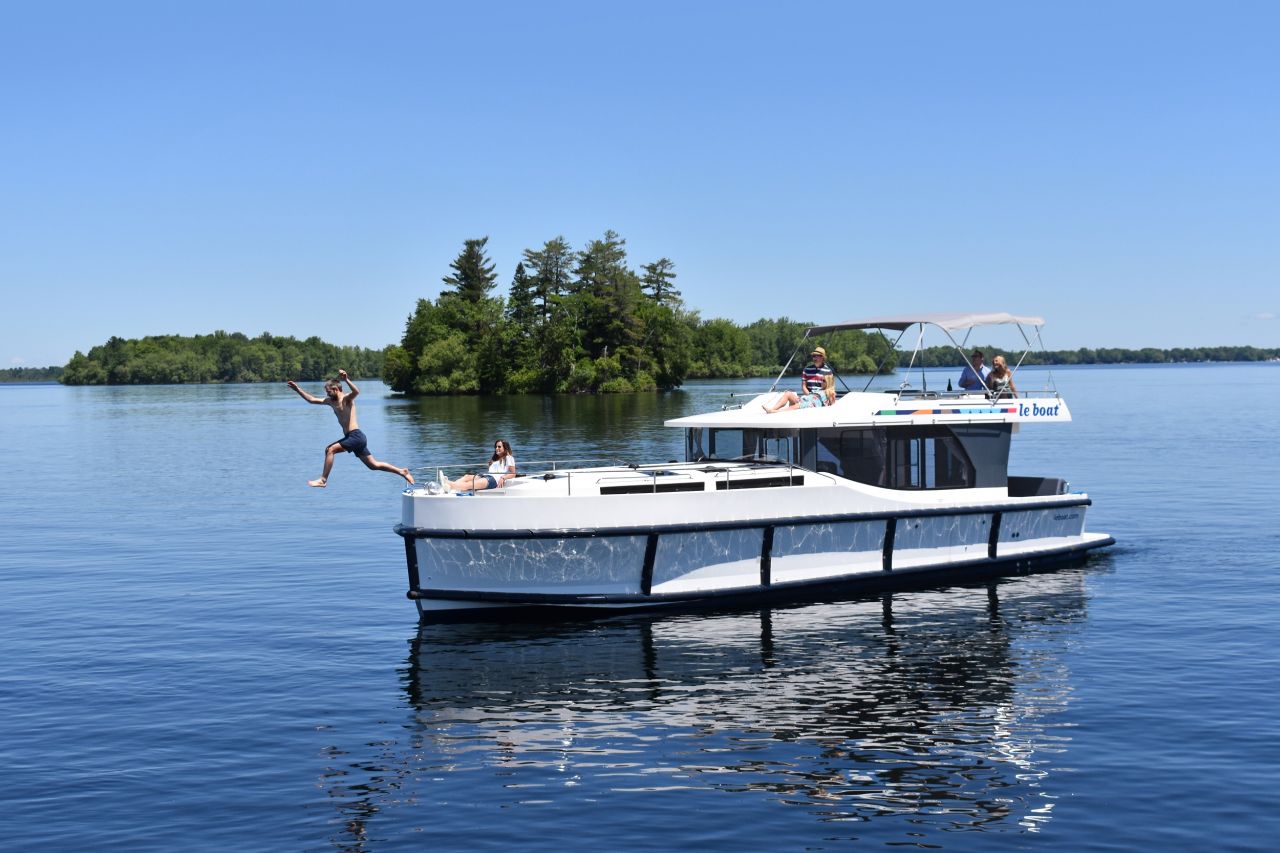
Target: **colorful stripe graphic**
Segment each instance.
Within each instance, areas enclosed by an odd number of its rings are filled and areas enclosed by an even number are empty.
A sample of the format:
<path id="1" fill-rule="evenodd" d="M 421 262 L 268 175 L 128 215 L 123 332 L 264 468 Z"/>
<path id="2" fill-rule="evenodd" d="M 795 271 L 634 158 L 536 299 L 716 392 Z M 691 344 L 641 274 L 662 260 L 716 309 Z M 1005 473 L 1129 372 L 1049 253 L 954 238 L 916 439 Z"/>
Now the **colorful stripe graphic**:
<path id="1" fill-rule="evenodd" d="M 1016 414 L 1016 407 L 983 407 L 976 408 L 916 409 L 897 409 L 879 410 L 875 415 L 880 416 L 925 415 L 960 414 Z"/>

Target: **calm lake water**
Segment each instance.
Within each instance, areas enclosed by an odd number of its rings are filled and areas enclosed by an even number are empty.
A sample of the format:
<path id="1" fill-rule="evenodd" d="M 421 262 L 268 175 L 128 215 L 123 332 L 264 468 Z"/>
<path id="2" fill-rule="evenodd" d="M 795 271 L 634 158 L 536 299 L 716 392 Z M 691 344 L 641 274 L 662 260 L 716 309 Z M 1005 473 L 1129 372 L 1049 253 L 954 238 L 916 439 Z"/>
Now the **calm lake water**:
<path id="1" fill-rule="evenodd" d="M 13 446 L 0 460 L 0 749 L 7 781 L 0 811 L 0 843 L 7 849 L 249 850 L 576 849 L 845 850 L 854 844 L 955 849 L 1271 849 L 1280 830 L 1280 543 L 1279 364 L 1053 370 L 1075 423 L 1024 428 L 1014 440 L 1013 473 L 1062 476 L 1092 495 L 1089 529 L 1112 533 L 1120 543 L 1082 568 L 982 585 L 706 616 L 632 617 L 575 625 L 418 626 L 406 589 L 396 478 L 340 457 L 327 490 L 307 488 L 338 428 L 328 410 L 306 405 L 284 386 L 89 388 L 0 385 Z M 520 460 L 594 456 L 646 461 L 681 457 L 681 437 L 661 420 L 719 405 L 730 391 L 760 387 L 758 382 L 696 382 L 679 392 L 650 396 L 398 400 L 376 382 L 363 382 L 359 416 L 375 457 L 401 465 L 484 459 L 494 438 L 508 438 Z M 1024 370 L 1018 385 L 1037 388 L 1048 372 Z"/>

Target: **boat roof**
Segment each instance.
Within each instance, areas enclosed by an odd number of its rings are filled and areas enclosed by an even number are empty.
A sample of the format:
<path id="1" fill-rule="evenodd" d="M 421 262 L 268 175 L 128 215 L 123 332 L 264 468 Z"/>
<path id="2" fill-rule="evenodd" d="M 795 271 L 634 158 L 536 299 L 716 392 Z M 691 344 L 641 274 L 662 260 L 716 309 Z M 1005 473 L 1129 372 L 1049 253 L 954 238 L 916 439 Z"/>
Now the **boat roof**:
<path id="1" fill-rule="evenodd" d="M 763 392 L 740 406 L 667 420 L 664 426 L 680 428 L 826 429 L 840 427 L 991 423 L 1070 422 L 1071 415 L 1063 399 L 1055 394 L 1027 394 L 1017 398 L 992 400 L 987 395 L 959 392 L 890 392 L 851 392 L 841 396 L 832 406 L 787 410 L 767 415 L 763 408 L 779 399 L 777 392 Z"/>
<path id="2" fill-rule="evenodd" d="M 920 389 L 913 389 L 904 374 L 900 387 L 870 391 L 871 376 L 863 390 L 841 394 L 833 405 L 766 413 L 764 409 L 780 400 L 778 384 L 786 373 L 786 366 L 767 392 L 748 396 L 746 403 L 725 406 L 719 411 L 666 420 L 667 427 L 702 428 L 819 429 L 837 427 L 868 426 L 1039 422 L 1072 420 L 1068 408 L 1055 389 L 1035 390 L 1025 389 L 1020 397 L 1000 398 L 961 390 L 929 391 L 926 381 Z M 1026 341 L 1026 326 L 1034 327 L 1037 340 L 1044 318 L 1031 315 L 1017 315 L 1004 312 L 942 312 L 885 316 L 809 327 L 804 337 L 847 329 L 877 329 L 903 332 L 915 325 L 931 325 L 942 330 L 958 349 L 952 332 L 984 326 L 1017 325 Z M 917 343 L 917 354 L 924 345 Z"/>
<path id="3" fill-rule="evenodd" d="M 1044 319 L 1036 316 L 1013 315 L 1005 312 L 957 313 L 926 313 L 883 317 L 848 321 L 810 327 L 807 331 L 806 336 L 850 329 L 888 329 L 903 331 L 914 325 L 921 324 L 933 325 L 948 331 L 962 330 L 980 326 L 1012 324 L 1035 326 L 1044 326 Z"/>

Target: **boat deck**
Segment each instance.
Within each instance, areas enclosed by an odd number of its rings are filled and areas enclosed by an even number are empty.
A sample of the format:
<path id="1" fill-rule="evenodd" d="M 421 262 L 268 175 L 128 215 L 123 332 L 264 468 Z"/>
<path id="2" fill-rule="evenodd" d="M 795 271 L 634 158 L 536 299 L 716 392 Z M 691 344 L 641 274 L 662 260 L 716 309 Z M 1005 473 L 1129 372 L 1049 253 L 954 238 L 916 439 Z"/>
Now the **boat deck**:
<path id="1" fill-rule="evenodd" d="M 501 488 L 467 492 L 451 492 L 452 496 L 472 496 L 481 498 L 656 494 L 686 492 L 706 492 L 785 487 L 834 487 L 838 478 L 784 463 L 760 462 L 716 462 L 670 463 L 658 465 L 615 465 L 584 467 L 565 467 L 563 463 L 534 463 L 520 466 L 521 475 L 510 480 Z M 442 473 L 458 470 L 458 465 L 447 468 L 426 467 L 418 485 L 405 489 L 405 494 L 416 496 L 434 495 L 431 485 L 443 482 Z"/>

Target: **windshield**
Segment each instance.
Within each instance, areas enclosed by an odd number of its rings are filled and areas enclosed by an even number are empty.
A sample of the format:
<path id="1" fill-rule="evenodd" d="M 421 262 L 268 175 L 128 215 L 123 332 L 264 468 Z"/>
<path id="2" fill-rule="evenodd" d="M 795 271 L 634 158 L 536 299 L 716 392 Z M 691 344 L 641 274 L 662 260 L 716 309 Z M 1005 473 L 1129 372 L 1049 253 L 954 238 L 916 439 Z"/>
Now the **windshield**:
<path id="1" fill-rule="evenodd" d="M 686 431 L 686 461 L 751 461 L 793 463 L 795 456 L 795 430 L 744 429 L 734 428 L 694 428 Z"/>

